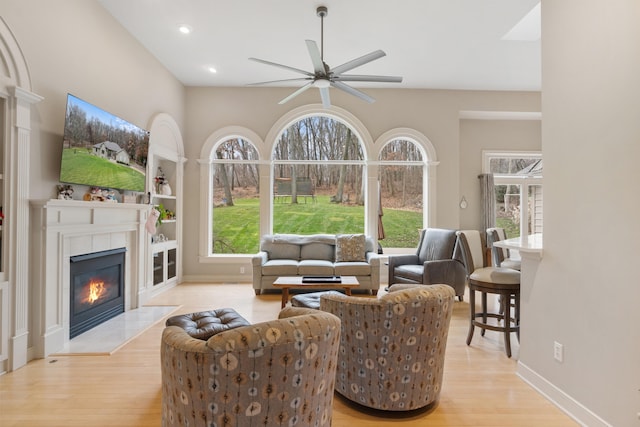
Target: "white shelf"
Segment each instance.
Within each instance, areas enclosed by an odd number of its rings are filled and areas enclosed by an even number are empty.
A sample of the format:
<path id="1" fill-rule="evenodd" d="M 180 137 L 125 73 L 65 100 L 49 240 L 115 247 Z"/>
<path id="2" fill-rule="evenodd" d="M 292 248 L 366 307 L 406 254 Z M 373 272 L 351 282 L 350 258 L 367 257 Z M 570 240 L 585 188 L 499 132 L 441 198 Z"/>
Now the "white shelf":
<path id="1" fill-rule="evenodd" d="M 151 198 L 157 199 L 176 200 L 177 198 L 178 197 L 174 195 L 170 195 L 152 194 Z"/>
<path id="2" fill-rule="evenodd" d="M 165 240 L 167 241 L 152 243 L 153 252 L 157 252 L 162 251 L 168 249 L 176 248 L 177 246 L 177 241 L 175 240 Z"/>

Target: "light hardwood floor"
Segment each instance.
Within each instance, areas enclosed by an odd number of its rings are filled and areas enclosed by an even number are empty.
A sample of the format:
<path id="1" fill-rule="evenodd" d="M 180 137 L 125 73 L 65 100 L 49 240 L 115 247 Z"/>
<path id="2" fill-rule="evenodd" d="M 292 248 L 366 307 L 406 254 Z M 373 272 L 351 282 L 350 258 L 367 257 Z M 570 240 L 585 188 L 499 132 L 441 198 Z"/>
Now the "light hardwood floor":
<path id="1" fill-rule="evenodd" d="M 59 356 L 33 361 L 23 368 L 0 377 L 0 427 L 67 426 L 127 427 L 160 426 L 161 396 L 159 350 L 164 320 L 151 327 L 110 356 Z M 380 413 L 354 406 L 336 395 L 334 400 L 333 427 L 389 426 L 394 425 L 441 427 L 447 426 L 526 427 L 550 427 L 577 426 L 574 421 L 515 375 L 519 347 L 515 339 L 513 359 L 508 359 L 504 354 L 502 340 L 498 333 L 488 331 L 483 339 L 477 330 L 471 346 L 466 345 L 469 303 L 456 301 L 448 339 L 444 381 L 439 403 L 431 411 L 406 415 Z M 275 318 L 280 309 L 280 294 L 255 296 L 250 284 L 182 284 L 156 297 L 148 305 L 181 305 L 172 315 L 223 307 L 232 307 L 248 320 L 255 322 Z"/>

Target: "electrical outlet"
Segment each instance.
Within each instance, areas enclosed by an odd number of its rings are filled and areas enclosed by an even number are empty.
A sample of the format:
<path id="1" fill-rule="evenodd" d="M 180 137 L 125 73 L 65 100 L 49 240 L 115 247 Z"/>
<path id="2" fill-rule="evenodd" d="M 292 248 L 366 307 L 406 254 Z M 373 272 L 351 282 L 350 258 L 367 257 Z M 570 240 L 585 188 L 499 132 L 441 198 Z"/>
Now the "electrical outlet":
<path id="1" fill-rule="evenodd" d="M 246 267 L 242 266 L 240 268 L 240 274 L 244 274 L 245 272 L 245 268 Z"/>
<path id="2" fill-rule="evenodd" d="M 554 354 L 554 359 L 558 361 L 559 362 L 563 362 L 564 353 L 563 349 L 563 345 L 558 342 L 554 342 L 554 351 L 553 356 Z"/>

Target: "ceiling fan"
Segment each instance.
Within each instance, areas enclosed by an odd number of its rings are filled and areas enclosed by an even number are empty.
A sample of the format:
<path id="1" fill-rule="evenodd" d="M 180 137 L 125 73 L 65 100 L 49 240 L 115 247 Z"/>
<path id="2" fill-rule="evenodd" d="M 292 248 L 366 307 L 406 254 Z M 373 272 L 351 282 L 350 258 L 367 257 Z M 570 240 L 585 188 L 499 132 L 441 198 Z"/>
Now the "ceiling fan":
<path id="1" fill-rule="evenodd" d="M 402 82 L 402 77 L 392 76 L 364 75 L 344 74 L 346 72 L 385 56 L 385 51 L 377 50 L 333 68 L 329 67 L 324 61 L 323 37 L 324 38 L 323 24 L 328 12 L 327 6 L 319 6 L 316 11 L 317 15 L 321 18 L 321 45 L 320 50 L 314 40 L 306 40 L 307 47 L 313 66 L 313 73 L 285 65 L 256 58 L 248 58 L 254 61 L 286 69 L 307 76 L 305 77 L 254 83 L 250 85 L 261 85 L 273 83 L 300 81 L 307 82 L 294 92 L 279 102 L 279 104 L 284 104 L 313 86 L 319 89 L 324 108 L 329 108 L 331 104 L 329 90 L 330 86 L 355 96 L 369 103 L 375 102 L 374 98 L 344 83 L 345 82 L 371 82 L 398 83 Z"/>

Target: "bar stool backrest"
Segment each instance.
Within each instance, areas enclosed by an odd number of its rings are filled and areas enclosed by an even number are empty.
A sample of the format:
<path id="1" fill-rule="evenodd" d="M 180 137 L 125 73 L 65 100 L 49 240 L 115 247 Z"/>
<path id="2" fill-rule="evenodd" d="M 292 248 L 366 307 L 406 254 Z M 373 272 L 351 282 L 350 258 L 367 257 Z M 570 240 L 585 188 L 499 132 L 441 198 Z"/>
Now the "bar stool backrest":
<path id="1" fill-rule="evenodd" d="M 458 239 L 457 243 L 462 254 L 463 262 L 465 265 L 469 274 L 473 273 L 474 270 L 485 267 L 485 262 L 482 238 L 478 230 L 461 230 L 457 232 L 458 235 Z"/>

